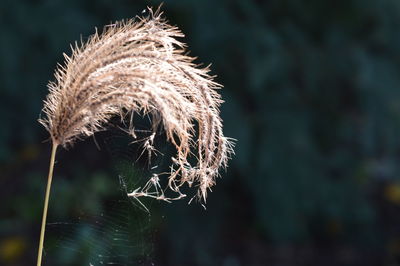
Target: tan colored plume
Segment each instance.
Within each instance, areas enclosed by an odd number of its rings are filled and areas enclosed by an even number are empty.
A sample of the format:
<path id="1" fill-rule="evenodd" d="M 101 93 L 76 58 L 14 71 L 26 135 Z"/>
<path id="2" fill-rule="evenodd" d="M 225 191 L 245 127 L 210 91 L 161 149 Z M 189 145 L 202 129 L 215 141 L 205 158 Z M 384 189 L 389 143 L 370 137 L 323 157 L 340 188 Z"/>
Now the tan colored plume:
<path id="1" fill-rule="evenodd" d="M 154 148 L 153 141 L 158 127 L 162 127 L 165 131 L 167 138 L 176 148 L 176 155 L 171 158 L 171 171 L 167 173 L 168 185 L 163 189 L 160 184 L 159 175 L 154 174 L 144 186 L 127 194 L 136 198 L 145 196 L 167 201 L 186 197 L 179 189 L 184 184 L 198 186 L 197 195 L 199 200 L 206 201 L 207 192 L 214 184 L 220 168 L 226 166 L 233 147 L 232 142 L 223 135 L 222 122 L 219 113 L 219 106 L 222 102 L 220 95 L 214 90 L 222 87 L 208 74 L 209 68 L 201 68 L 193 63 L 194 58 L 186 55 L 185 44 L 175 38 L 184 36 L 179 29 L 168 24 L 161 16 L 159 9 L 155 12 L 148 8 L 149 13 L 147 17 L 120 22 L 107 26 L 102 34 L 95 33 L 86 43 L 73 47 L 71 56 L 65 55 L 65 65 L 59 65 L 55 73 L 56 80 L 48 85 L 50 92 L 45 101 L 43 110 L 45 117 L 38 120 L 49 131 L 52 142 L 52 149 L 43 212 L 38 253 L 37 266 L 41 266 L 47 213 L 56 152 L 58 145 L 66 147 L 105 128 L 112 117 L 120 116 L 122 121 L 126 115 L 138 112 L 152 117 L 152 133 L 146 140 L 143 146 L 151 152 Z M 174 198 L 164 194 L 168 189 L 178 194 Z M 190 158 L 195 158 L 195 165 L 190 164 Z M 136 132 L 128 130 L 134 139 Z"/>
<path id="2" fill-rule="evenodd" d="M 48 85 L 50 91 L 43 108 L 46 117 L 39 120 L 49 132 L 54 145 L 68 146 L 105 128 L 111 117 L 118 116 L 124 117 L 128 112 L 140 112 L 151 116 L 154 133 L 159 125 L 164 128 L 167 138 L 176 148 L 176 154 L 172 159 L 171 171 L 168 175 L 168 187 L 179 195 L 168 199 L 160 185 L 158 175 L 154 175 L 144 187 L 137 189 L 128 195 L 134 197 L 146 196 L 164 200 L 177 199 L 185 196 L 180 191 L 180 187 L 185 184 L 198 186 L 198 198 L 205 201 L 208 189 L 214 185 L 220 167 L 225 167 L 232 149 L 232 142 L 223 135 L 222 122 L 219 113 L 219 106 L 222 101 L 220 95 L 215 91 L 222 86 L 212 80 L 208 68 L 201 68 L 193 62 L 194 58 L 186 55 L 185 44 L 175 38 L 184 36 L 179 29 L 168 24 L 161 16 L 158 9 L 155 13 L 149 8 L 149 16 L 120 22 L 105 27 L 104 31 L 100 36 L 97 32 L 85 43 L 80 46 L 76 44 L 70 56 L 65 55 L 65 65 L 60 65 L 55 73 L 56 80 Z M 196 158 L 196 165 L 190 165 L 188 157 Z M 147 141 L 148 147 L 152 146 L 152 135 Z M 198 132 L 195 132 L 195 125 L 198 125 Z"/>

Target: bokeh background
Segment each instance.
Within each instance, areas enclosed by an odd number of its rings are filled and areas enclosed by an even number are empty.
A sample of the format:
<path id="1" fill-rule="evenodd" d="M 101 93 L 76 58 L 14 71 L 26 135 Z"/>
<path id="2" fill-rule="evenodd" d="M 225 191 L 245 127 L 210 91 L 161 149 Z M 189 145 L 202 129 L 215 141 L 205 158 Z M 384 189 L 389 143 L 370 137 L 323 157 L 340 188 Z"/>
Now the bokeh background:
<path id="1" fill-rule="evenodd" d="M 400 0 L 339 0 L 335 1 L 259 0 L 164 0 L 163 9 L 169 21 L 182 29 L 192 54 L 199 57 L 198 63 L 212 63 L 212 72 L 225 87 L 221 92 L 226 102 L 221 109 L 226 135 L 237 139 L 236 155 L 210 195 L 205 210 L 198 204 L 187 205 L 187 200 L 173 204 L 150 202 L 151 217 L 124 199 L 118 175 L 122 172 L 112 148 L 98 151 L 92 138 L 78 144 L 68 151 L 60 150 L 58 154 L 49 212 L 44 265 L 99 265 L 108 261 L 98 259 L 112 249 L 115 228 L 120 228 L 127 243 L 119 248 L 121 257 L 114 256 L 110 261 L 120 265 L 221 265 L 225 266 L 254 265 L 400 265 Z M 47 90 L 46 83 L 53 78 L 53 70 L 73 41 L 86 38 L 99 28 L 114 21 L 139 15 L 146 6 L 158 6 L 161 1 L 127 0 L 1 0 L 0 8 L 0 265 L 35 265 L 41 215 L 50 151 L 47 132 L 37 122 Z"/>

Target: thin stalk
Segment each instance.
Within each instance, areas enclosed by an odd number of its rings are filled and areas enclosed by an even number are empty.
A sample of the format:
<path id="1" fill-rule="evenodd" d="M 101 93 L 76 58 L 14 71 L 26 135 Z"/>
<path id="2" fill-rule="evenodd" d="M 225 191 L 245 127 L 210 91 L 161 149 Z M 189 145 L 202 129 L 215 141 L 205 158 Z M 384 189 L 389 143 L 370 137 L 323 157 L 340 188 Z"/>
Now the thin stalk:
<path id="1" fill-rule="evenodd" d="M 40 238 L 39 247 L 38 251 L 37 266 L 41 266 L 44 238 L 45 232 L 46 222 L 48 207 L 49 197 L 50 193 L 53 174 L 53 170 L 54 166 L 55 158 L 57 147 L 58 145 L 53 142 L 50 161 L 48 178 L 47 183 L 45 198 L 43 213 L 42 220 Z"/>

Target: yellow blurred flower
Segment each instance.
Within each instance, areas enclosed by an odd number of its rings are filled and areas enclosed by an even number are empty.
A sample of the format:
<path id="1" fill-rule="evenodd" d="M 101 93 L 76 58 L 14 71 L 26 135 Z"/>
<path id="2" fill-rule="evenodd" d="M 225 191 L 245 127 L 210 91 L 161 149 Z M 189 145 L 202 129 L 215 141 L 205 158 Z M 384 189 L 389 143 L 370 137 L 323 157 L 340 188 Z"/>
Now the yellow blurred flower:
<path id="1" fill-rule="evenodd" d="M 400 205 L 400 184 L 391 184 L 387 186 L 386 187 L 384 191 L 384 195 L 387 200 L 393 203 Z"/>
<path id="2" fill-rule="evenodd" d="M 24 252 L 26 245 L 26 244 L 23 238 L 19 237 L 10 237 L 5 239 L 0 242 L 0 257 L 1 261 L 6 262 L 10 262 L 14 261 L 20 257 L 21 257 Z"/>

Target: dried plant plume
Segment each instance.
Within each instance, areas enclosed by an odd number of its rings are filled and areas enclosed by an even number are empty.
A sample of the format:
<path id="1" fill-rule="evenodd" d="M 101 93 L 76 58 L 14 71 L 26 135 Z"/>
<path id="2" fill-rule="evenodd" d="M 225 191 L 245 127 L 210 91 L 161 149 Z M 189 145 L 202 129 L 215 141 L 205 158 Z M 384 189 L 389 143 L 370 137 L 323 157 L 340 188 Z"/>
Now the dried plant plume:
<path id="1" fill-rule="evenodd" d="M 146 196 L 164 200 L 178 199 L 186 196 L 179 190 L 183 184 L 198 186 L 198 198 L 206 201 L 207 191 L 214 185 L 220 169 L 227 166 L 227 162 L 233 152 L 233 142 L 223 135 L 223 127 L 219 112 L 219 107 L 222 101 L 216 90 L 221 87 L 209 74 L 209 67 L 201 68 L 193 62 L 195 58 L 187 56 L 186 45 L 176 39 L 184 36 L 179 29 L 168 24 L 163 18 L 159 9 L 154 12 L 149 8 L 149 16 L 120 22 L 105 27 L 103 34 L 94 33 L 86 43 L 72 47 L 72 56 L 65 55 L 65 65 L 59 65 L 55 73 L 55 81 L 49 83 L 49 94 L 46 99 L 43 110 L 45 117 L 38 120 L 48 131 L 54 144 L 66 147 L 105 128 L 112 117 L 119 116 L 123 119 L 128 113 L 139 112 L 151 116 L 153 134 L 147 139 L 147 148 L 151 148 L 155 132 L 161 125 L 165 131 L 168 141 L 172 143 L 176 149 L 176 154 L 172 159 L 171 170 L 168 174 L 168 188 L 178 194 L 173 198 L 166 196 L 160 184 L 158 175 L 152 176 L 143 188 L 139 188 L 127 195 L 134 197 Z M 189 164 L 189 157 L 196 158 L 196 165 Z M 198 132 L 194 131 L 197 124 Z"/>

